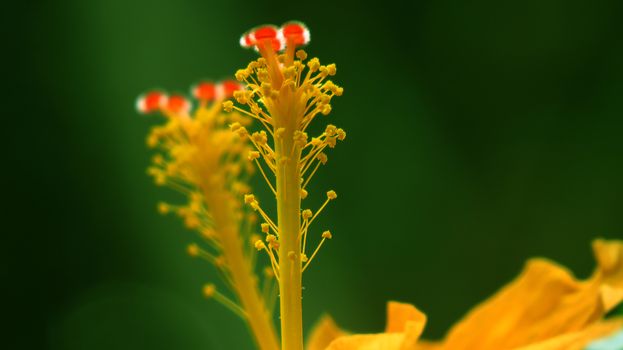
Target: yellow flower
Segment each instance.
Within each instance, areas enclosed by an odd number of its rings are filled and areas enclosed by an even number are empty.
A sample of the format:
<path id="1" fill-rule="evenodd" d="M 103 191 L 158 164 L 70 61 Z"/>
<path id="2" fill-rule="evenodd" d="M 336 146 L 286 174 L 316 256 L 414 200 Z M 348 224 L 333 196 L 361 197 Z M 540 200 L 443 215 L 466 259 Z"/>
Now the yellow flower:
<path id="1" fill-rule="evenodd" d="M 426 320 L 425 316 L 411 305 L 392 302 L 388 303 L 388 314 L 387 327 L 385 333 L 366 335 L 345 335 L 327 318 L 322 320 L 309 339 L 308 350 L 393 349 L 450 350 L 554 350 L 583 349 L 590 341 L 610 334 L 623 327 L 623 318 L 604 319 L 605 314 L 623 301 L 623 241 L 595 240 L 593 247 L 598 266 L 590 278 L 583 281 L 576 280 L 568 270 L 545 259 L 531 259 L 519 276 L 489 299 L 476 307 L 452 328 L 443 340 L 434 342 L 418 341 Z"/>

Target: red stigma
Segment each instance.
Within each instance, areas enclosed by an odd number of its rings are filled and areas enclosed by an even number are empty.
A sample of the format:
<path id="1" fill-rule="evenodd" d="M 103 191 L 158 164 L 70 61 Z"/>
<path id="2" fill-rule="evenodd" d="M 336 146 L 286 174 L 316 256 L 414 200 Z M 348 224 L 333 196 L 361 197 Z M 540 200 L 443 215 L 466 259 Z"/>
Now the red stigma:
<path id="1" fill-rule="evenodd" d="M 253 35 L 257 41 L 260 41 L 264 39 L 276 39 L 277 37 L 278 30 L 276 27 L 272 26 L 264 26 L 258 28 L 253 31 Z"/>
<path id="2" fill-rule="evenodd" d="M 216 98 L 216 88 L 215 84 L 208 82 L 201 82 L 194 87 L 192 91 L 193 96 L 197 99 L 203 101 L 210 101 Z"/>
<path id="3" fill-rule="evenodd" d="M 173 95 L 168 98 L 166 105 L 166 109 L 170 112 L 178 114 L 188 113 L 191 107 L 190 102 L 184 97 L 180 95 Z"/>
<path id="4" fill-rule="evenodd" d="M 270 45 L 274 51 L 279 51 L 283 49 L 283 43 L 280 39 L 280 34 L 279 30 L 276 26 L 270 25 L 265 25 L 251 30 L 243 35 L 240 40 L 241 46 L 247 48 L 254 47 L 257 51 L 261 48 L 266 45 Z"/>
<path id="5" fill-rule="evenodd" d="M 284 38 L 288 44 L 300 45 L 304 45 L 308 43 L 310 39 L 309 31 L 303 23 L 299 22 L 286 22 L 280 29 L 281 33 Z"/>
<path id="6" fill-rule="evenodd" d="M 160 109 L 166 101 L 167 97 L 166 95 L 157 91 L 153 91 L 139 97 L 137 101 L 137 108 L 139 112 L 145 114 L 154 112 Z"/>

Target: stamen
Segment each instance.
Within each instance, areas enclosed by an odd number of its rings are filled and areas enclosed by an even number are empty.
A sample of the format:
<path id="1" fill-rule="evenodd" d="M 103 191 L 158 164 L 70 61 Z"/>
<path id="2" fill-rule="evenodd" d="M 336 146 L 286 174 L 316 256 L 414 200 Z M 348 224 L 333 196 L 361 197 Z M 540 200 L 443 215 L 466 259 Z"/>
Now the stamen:
<path id="1" fill-rule="evenodd" d="M 322 211 L 328 203 L 330 201 L 338 197 L 334 190 L 331 190 L 327 192 L 327 198 L 325 201 L 318 210 L 309 221 L 307 225 L 308 228 L 309 226 Z"/>
<path id="2" fill-rule="evenodd" d="M 203 259 L 217 266 L 222 262 L 216 257 L 210 253 L 200 248 L 196 243 L 192 243 L 187 246 L 187 253 L 192 257 L 198 257 Z"/>
<path id="3" fill-rule="evenodd" d="M 255 162 L 263 177 L 268 185 L 275 196 L 277 195 L 277 193 L 274 187 L 271 182 L 268 178 L 263 169 L 261 165 L 257 159 L 254 159 Z"/>
<path id="4" fill-rule="evenodd" d="M 322 232 L 322 239 L 315 250 L 314 251 L 312 255 L 304 266 L 303 265 L 302 272 L 303 272 L 307 269 L 318 252 L 326 239 L 331 239 L 332 235 L 330 231 L 329 230 Z"/>
<path id="5" fill-rule="evenodd" d="M 253 210 L 258 211 L 264 220 L 272 226 L 273 230 L 278 231 L 277 227 L 267 214 L 262 210 L 260 206 L 258 201 L 256 200 L 254 195 L 250 194 L 244 196 L 244 200 L 245 204 L 248 204 Z"/>
<path id="6" fill-rule="evenodd" d="M 264 250 L 269 256 L 274 274 L 277 280 L 279 280 L 279 265 L 272 251 L 272 250 L 273 249 L 269 250 L 262 240 L 257 240 L 254 245 L 257 250 L 259 251 Z"/>
<path id="7" fill-rule="evenodd" d="M 229 309 L 244 320 L 248 319 L 247 318 L 246 312 L 237 304 L 216 290 L 215 284 L 206 284 L 203 288 L 203 293 L 205 297 L 209 299 L 212 298 L 214 299 Z"/>

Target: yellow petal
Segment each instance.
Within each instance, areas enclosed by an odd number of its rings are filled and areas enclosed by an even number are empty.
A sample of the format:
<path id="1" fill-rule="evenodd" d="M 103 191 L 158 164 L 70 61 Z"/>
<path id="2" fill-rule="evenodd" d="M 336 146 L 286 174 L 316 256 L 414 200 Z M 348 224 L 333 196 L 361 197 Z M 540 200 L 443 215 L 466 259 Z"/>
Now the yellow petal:
<path id="1" fill-rule="evenodd" d="M 602 338 L 612 334 L 623 327 L 623 318 L 619 318 L 596 323 L 588 327 L 581 331 L 566 334 L 538 343 L 517 349 L 518 350 L 582 350 L 591 342 L 596 339 Z"/>
<path id="2" fill-rule="evenodd" d="M 617 306 L 623 299 L 623 241 L 607 241 L 599 239 L 593 242 L 593 249 L 598 265 L 597 278 L 602 278 L 603 282 L 601 289 L 601 296 L 604 309 L 607 312 Z"/>
<path id="3" fill-rule="evenodd" d="M 421 325 L 421 331 L 426 323 L 426 315 L 410 304 L 391 301 L 387 303 L 387 318 L 386 333 L 404 332 L 408 322 L 414 322 L 419 325 Z"/>
<path id="4" fill-rule="evenodd" d="M 401 346 L 404 339 L 404 335 L 399 333 L 382 333 L 378 334 L 354 335 L 342 337 L 332 342 L 326 350 L 402 350 Z"/>
<path id="5" fill-rule="evenodd" d="M 586 281 L 578 281 L 566 269 L 543 259 L 530 260 L 520 275 L 491 298 L 475 308 L 460 322 L 452 328 L 443 343 L 443 348 L 455 350 L 467 349 L 474 350 L 488 350 L 511 349 L 536 343 L 560 336 L 580 332 L 602 318 L 608 310 L 617 305 L 623 298 L 623 242 L 597 240 L 594 244 L 595 255 L 598 262 L 598 267 L 593 277 Z"/>
<path id="6" fill-rule="evenodd" d="M 386 333 L 344 336 L 333 341 L 326 350 L 413 350 L 424 328 L 426 321 L 426 316 L 412 305 L 404 303 L 394 302 L 389 302 L 387 306 L 387 318 Z"/>
<path id="7" fill-rule="evenodd" d="M 329 315 L 325 315 L 321 317 L 321 318 L 313 328 L 308 339 L 307 344 L 305 348 L 308 350 L 322 350 L 326 349 L 329 344 L 334 340 L 345 335 L 346 333 L 340 329 Z"/>

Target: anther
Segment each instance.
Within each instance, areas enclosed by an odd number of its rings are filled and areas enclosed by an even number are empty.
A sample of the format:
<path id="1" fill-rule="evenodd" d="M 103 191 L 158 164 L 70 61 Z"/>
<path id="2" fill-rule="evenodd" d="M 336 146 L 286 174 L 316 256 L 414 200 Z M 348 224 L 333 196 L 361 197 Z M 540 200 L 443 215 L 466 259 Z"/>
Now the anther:
<path id="1" fill-rule="evenodd" d="M 264 233 L 268 233 L 270 227 L 268 223 L 261 223 L 261 231 Z"/>
<path id="2" fill-rule="evenodd" d="M 325 82 L 323 86 L 324 89 L 331 91 L 335 88 L 335 84 L 331 81 L 329 80 Z"/>
<path id="3" fill-rule="evenodd" d="M 216 232 L 212 229 L 203 229 L 202 231 L 201 229 L 201 234 L 204 238 L 208 239 L 212 239 L 216 237 Z"/>
<path id="4" fill-rule="evenodd" d="M 158 204 L 158 212 L 163 215 L 169 213 L 170 211 L 170 207 L 167 203 L 161 202 L 159 203 Z"/>
<path id="5" fill-rule="evenodd" d="M 312 217 L 312 211 L 309 209 L 304 209 L 301 214 L 303 219 L 308 219 Z"/>
<path id="6" fill-rule="evenodd" d="M 256 75 L 260 83 L 261 82 L 265 82 L 269 81 L 270 77 L 268 72 L 267 69 L 263 68 L 257 71 Z"/>
<path id="7" fill-rule="evenodd" d="M 328 125 L 327 125 L 325 129 L 325 133 L 327 136 L 331 136 L 335 135 L 337 129 L 335 125 L 330 124 Z"/>
<path id="8" fill-rule="evenodd" d="M 243 126 L 236 129 L 235 133 L 240 137 L 244 139 L 248 136 L 248 130 L 244 127 Z"/>
<path id="9" fill-rule="evenodd" d="M 203 293 L 206 298 L 210 298 L 213 297 L 216 292 L 216 288 L 214 284 L 205 284 L 203 288 Z"/>
<path id="10" fill-rule="evenodd" d="M 194 229 L 199 227 L 200 225 L 199 219 L 194 215 L 188 215 L 184 220 L 184 222 L 185 226 L 189 229 Z"/>
<path id="11" fill-rule="evenodd" d="M 270 278 L 274 277 L 274 272 L 272 268 L 273 267 L 265 267 L 263 271 L 266 278 Z"/>
<path id="12" fill-rule="evenodd" d="M 259 208 L 259 202 L 256 200 L 252 202 L 251 201 L 250 205 L 252 209 L 257 211 Z"/>
<path id="13" fill-rule="evenodd" d="M 249 151 L 247 159 L 251 161 L 258 159 L 260 157 L 260 153 L 257 151 Z"/>
<path id="14" fill-rule="evenodd" d="M 283 72 L 284 77 L 287 79 L 292 78 L 296 76 L 296 70 L 294 66 L 289 66 L 291 67 L 286 68 Z"/>
<path id="15" fill-rule="evenodd" d="M 327 137 L 325 141 L 330 148 L 334 148 L 336 145 L 336 143 L 337 137 Z"/>
<path id="16" fill-rule="evenodd" d="M 330 76 L 332 76 L 336 74 L 336 65 L 334 64 L 330 64 L 326 66 L 327 72 Z"/>
<path id="17" fill-rule="evenodd" d="M 335 191 L 333 190 L 331 190 L 327 192 L 327 197 L 329 200 L 333 200 L 333 199 L 337 198 L 337 195 Z"/>
<path id="18" fill-rule="evenodd" d="M 249 242 L 253 243 L 254 244 L 257 240 L 261 240 L 261 236 L 255 233 L 251 234 L 249 238 Z"/>
<path id="19" fill-rule="evenodd" d="M 244 200 L 245 204 L 250 204 L 255 201 L 255 198 L 253 194 L 248 194 L 244 195 Z"/>
<path id="20" fill-rule="evenodd" d="M 262 92 L 265 96 L 270 96 L 272 91 L 272 84 L 268 82 L 263 82 L 260 87 Z"/>
<path id="21" fill-rule="evenodd" d="M 166 183 L 166 176 L 163 174 L 159 174 L 155 176 L 154 181 L 156 185 L 160 186 L 164 186 Z"/>
<path id="22" fill-rule="evenodd" d="M 320 153 L 315 157 L 324 165 L 328 160 L 328 156 L 324 153 Z"/>
<path id="23" fill-rule="evenodd" d="M 266 246 L 262 240 L 257 240 L 254 245 L 255 247 L 258 251 L 262 250 L 266 248 Z"/>
<path id="24" fill-rule="evenodd" d="M 245 69 L 238 69 L 235 74 L 235 78 L 239 81 L 244 81 L 249 75 L 247 70 Z"/>
<path id="25" fill-rule="evenodd" d="M 231 112 L 233 110 L 233 106 L 234 106 L 232 101 L 228 100 L 229 101 L 225 101 L 222 103 L 222 107 L 225 112 Z"/>
<path id="26" fill-rule="evenodd" d="M 253 141 L 259 144 L 259 145 L 263 145 L 267 143 L 268 139 L 266 132 L 263 130 L 259 132 L 254 132 L 251 136 Z"/>
<path id="27" fill-rule="evenodd" d="M 332 237 L 331 231 L 327 230 L 322 233 L 322 238 L 329 239 L 333 238 Z"/>
<path id="28" fill-rule="evenodd" d="M 256 105 L 251 105 L 251 113 L 257 116 L 259 116 L 262 112 L 262 108 Z"/>
<path id="29" fill-rule="evenodd" d="M 318 58 L 314 57 L 308 61 L 307 65 L 312 73 L 318 70 L 320 66 L 320 63 Z"/>
<path id="30" fill-rule="evenodd" d="M 216 257 L 215 261 L 215 265 L 220 268 L 224 267 L 226 265 L 226 261 L 224 256 L 222 255 L 217 257 Z"/>
<path id="31" fill-rule="evenodd" d="M 336 130 L 337 138 L 338 140 L 342 141 L 344 140 L 346 136 L 346 132 L 343 129 L 339 128 Z"/>
<path id="32" fill-rule="evenodd" d="M 247 104 L 249 100 L 248 97 L 249 97 L 246 91 L 242 91 L 238 90 L 240 91 L 235 91 L 233 92 L 233 96 L 239 104 Z"/>
<path id="33" fill-rule="evenodd" d="M 278 241 L 276 240 L 274 240 L 269 243 L 269 248 L 276 250 L 279 250 L 280 245 Z"/>
<path id="34" fill-rule="evenodd" d="M 299 130 L 296 130 L 294 133 L 293 138 L 294 142 L 300 147 L 304 147 L 307 143 L 307 139 L 308 137 L 307 133 L 304 132 Z"/>
<path id="35" fill-rule="evenodd" d="M 187 253 L 192 257 L 197 257 L 199 254 L 199 247 L 194 243 L 187 245 Z"/>
<path id="36" fill-rule="evenodd" d="M 243 126 L 238 122 L 235 122 L 229 125 L 231 131 L 234 132 L 235 132 Z"/>
<path id="37" fill-rule="evenodd" d="M 321 112 L 323 115 L 327 115 L 331 112 L 332 108 L 331 105 L 327 104 L 322 108 Z"/>
<path id="38" fill-rule="evenodd" d="M 300 194 L 301 199 L 305 199 L 308 195 L 308 191 L 304 189 L 301 189 Z"/>
<path id="39" fill-rule="evenodd" d="M 307 58 L 307 54 L 304 50 L 300 49 L 302 50 L 297 50 L 296 55 L 296 57 L 302 61 L 306 59 Z"/>

